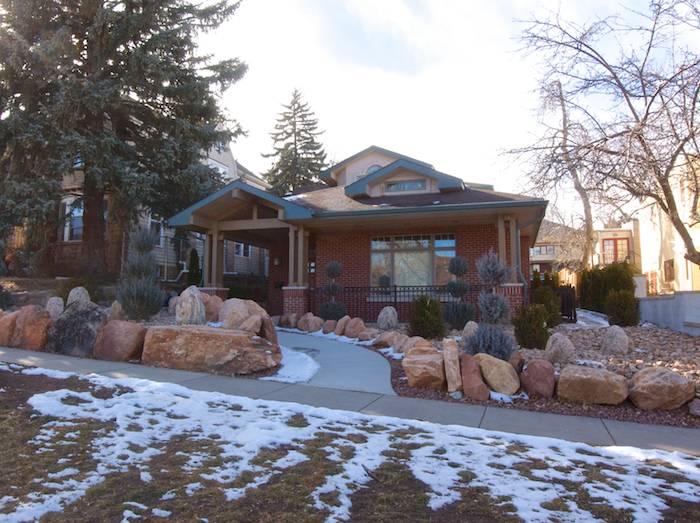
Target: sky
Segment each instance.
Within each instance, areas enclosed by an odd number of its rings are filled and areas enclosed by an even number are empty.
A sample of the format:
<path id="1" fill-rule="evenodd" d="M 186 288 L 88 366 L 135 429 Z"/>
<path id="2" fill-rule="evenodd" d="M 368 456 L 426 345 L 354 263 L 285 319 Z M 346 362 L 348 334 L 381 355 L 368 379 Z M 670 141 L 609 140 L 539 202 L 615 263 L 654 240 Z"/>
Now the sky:
<path id="1" fill-rule="evenodd" d="M 370 145 L 376 145 L 432 163 L 436 169 L 469 181 L 494 184 L 497 190 L 517 192 L 526 188 L 526 167 L 514 157 L 502 154 L 507 150 L 532 143 L 542 133 L 537 121 L 540 110 L 538 87 L 540 63 L 523 53 L 517 36 L 524 27 L 520 21 L 539 13 L 560 11 L 564 17 L 582 22 L 621 11 L 621 4 L 603 0 L 574 1 L 480 0 L 244 0 L 236 14 L 219 29 L 200 38 L 202 49 L 220 58 L 238 57 L 248 64 L 248 73 L 222 96 L 222 103 L 229 115 L 237 120 L 247 133 L 231 146 L 238 161 L 258 174 L 266 171 L 272 160 L 261 155 L 272 151 L 271 131 L 283 103 L 289 103 L 293 89 L 298 88 L 317 115 L 329 161 L 339 161 Z"/>

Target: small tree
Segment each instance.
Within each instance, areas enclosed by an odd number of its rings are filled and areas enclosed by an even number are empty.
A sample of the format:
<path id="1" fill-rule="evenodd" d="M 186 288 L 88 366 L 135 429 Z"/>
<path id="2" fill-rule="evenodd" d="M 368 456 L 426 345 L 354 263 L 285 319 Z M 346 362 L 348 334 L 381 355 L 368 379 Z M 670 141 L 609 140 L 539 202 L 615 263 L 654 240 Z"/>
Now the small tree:
<path id="1" fill-rule="evenodd" d="M 329 296 L 331 301 L 321 304 L 319 311 L 322 318 L 327 319 L 337 320 L 346 315 L 346 307 L 341 303 L 335 300 L 339 297 L 343 290 L 342 286 L 336 281 L 342 273 L 342 265 L 336 261 L 330 261 L 326 267 L 326 275 L 329 280 L 329 282 L 324 289 Z"/>
<path id="2" fill-rule="evenodd" d="M 162 308 L 165 300 L 165 294 L 157 284 L 158 276 L 158 266 L 153 251 L 156 241 L 155 237 L 149 230 L 141 229 L 132 235 L 130 245 L 130 253 L 118 293 L 118 300 L 121 304 L 128 318 L 133 319 L 147 319 L 153 316 Z"/>
<path id="3" fill-rule="evenodd" d="M 470 290 L 470 285 L 461 278 L 468 272 L 468 262 L 463 258 L 455 256 L 451 259 L 448 266 L 448 270 L 455 277 L 445 285 L 448 293 L 459 301 L 445 304 L 443 309 L 444 315 L 444 320 L 454 329 L 463 329 L 465 324 L 469 321 L 473 319 L 475 310 L 473 306 L 465 302 L 465 299 Z"/>
<path id="4" fill-rule="evenodd" d="M 188 272 L 187 279 L 188 285 L 200 285 L 201 281 L 201 273 L 199 257 L 198 252 L 196 248 L 191 248 L 189 255 Z"/>

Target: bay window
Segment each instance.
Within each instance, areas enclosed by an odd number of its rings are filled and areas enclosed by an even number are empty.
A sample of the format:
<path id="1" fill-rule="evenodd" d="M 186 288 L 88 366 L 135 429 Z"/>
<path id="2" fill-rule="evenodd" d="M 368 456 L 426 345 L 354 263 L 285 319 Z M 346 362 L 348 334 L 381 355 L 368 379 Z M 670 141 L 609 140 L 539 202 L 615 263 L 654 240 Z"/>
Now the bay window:
<path id="1" fill-rule="evenodd" d="M 450 259 L 456 255 L 456 244 L 454 234 L 440 234 L 438 235 L 413 235 L 378 237 L 371 239 L 371 285 L 377 286 L 388 281 L 390 285 L 405 286 L 420 286 L 445 285 L 451 278 L 448 269 Z"/>

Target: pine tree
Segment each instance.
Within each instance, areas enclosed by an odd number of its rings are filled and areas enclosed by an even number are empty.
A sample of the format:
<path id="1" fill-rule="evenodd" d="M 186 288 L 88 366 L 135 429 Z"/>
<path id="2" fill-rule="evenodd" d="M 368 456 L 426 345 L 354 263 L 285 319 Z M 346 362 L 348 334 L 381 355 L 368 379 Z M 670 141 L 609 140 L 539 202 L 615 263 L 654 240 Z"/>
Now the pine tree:
<path id="1" fill-rule="evenodd" d="M 301 92 L 295 88 L 292 95 L 292 99 L 289 105 L 283 105 L 283 109 L 278 118 L 274 130 L 271 134 L 274 152 L 263 156 L 267 158 L 274 158 L 274 163 L 265 176 L 267 180 L 272 186 L 272 190 L 277 193 L 283 195 L 295 190 L 306 184 L 317 181 L 320 173 L 326 165 L 326 154 L 322 145 L 317 139 L 323 132 L 318 130 L 318 121 L 307 103 L 303 101 Z"/>
<path id="2" fill-rule="evenodd" d="M 129 319 L 141 320 L 150 318 L 161 309 L 165 301 L 165 294 L 158 285 L 158 264 L 153 252 L 156 242 L 156 237 L 147 229 L 141 229 L 132 234 L 130 245 L 130 254 L 118 292 L 118 300 L 122 306 L 124 311 Z"/>
<path id="3" fill-rule="evenodd" d="M 101 0 L 0 0 L 0 134 L 0 236 L 28 217 L 51 216 L 61 195 L 62 176 L 78 168 L 84 175 L 82 195 L 86 273 L 98 276 L 104 272 L 105 246 L 105 194 L 111 195 L 122 220 L 133 219 L 140 208 L 147 207 L 156 215 L 169 216 L 221 185 L 220 174 L 202 163 L 206 151 L 223 147 L 241 131 L 236 122 L 228 122 L 219 107 L 217 95 L 244 75 L 247 66 L 235 58 L 217 62 L 197 52 L 196 40 L 200 32 L 215 29 L 233 14 L 239 3 L 223 0 L 202 3 L 185 0 L 132 0 L 128 2 L 105 2 Z"/>

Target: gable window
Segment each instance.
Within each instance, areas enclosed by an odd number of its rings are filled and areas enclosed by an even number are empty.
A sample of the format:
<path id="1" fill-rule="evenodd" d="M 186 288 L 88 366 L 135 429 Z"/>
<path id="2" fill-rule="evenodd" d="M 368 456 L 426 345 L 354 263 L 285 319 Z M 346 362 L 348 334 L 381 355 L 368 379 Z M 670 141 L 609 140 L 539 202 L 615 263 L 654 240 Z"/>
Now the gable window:
<path id="1" fill-rule="evenodd" d="M 417 179 L 415 180 L 405 180 L 385 183 L 385 192 L 399 192 L 418 191 L 422 191 L 426 189 L 426 181 Z"/>
<path id="2" fill-rule="evenodd" d="M 378 164 L 371 164 L 366 170 L 366 175 L 370 175 L 379 170 L 383 167 L 382 166 Z"/>
<path id="3" fill-rule="evenodd" d="M 413 235 L 386 237 L 379 237 L 371 239 L 371 285 L 376 286 L 386 284 L 387 278 L 390 285 L 405 286 L 416 286 L 445 285 L 450 279 L 448 268 L 450 259 L 454 257 L 456 245 L 454 234 L 442 234 L 440 235 Z"/>

